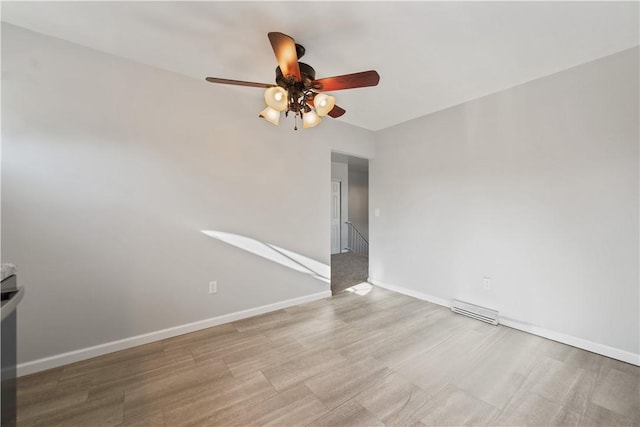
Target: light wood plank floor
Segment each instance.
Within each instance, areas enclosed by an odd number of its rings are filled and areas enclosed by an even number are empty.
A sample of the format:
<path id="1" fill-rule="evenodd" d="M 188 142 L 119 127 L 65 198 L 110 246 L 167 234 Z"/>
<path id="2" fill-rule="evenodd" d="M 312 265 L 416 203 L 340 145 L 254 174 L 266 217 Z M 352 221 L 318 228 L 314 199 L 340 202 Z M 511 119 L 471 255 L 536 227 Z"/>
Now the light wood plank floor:
<path id="1" fill-rule="evenodd" d="M 347 292 L 330 298 L 88 360 L 19 379 L 18 426 L 176 426 L 180 425 L 297 426 L 461 425 L 532 426 L 562 425 L 607 426 L 640 424 L 640 368 L 501 326 L 496 327 L 454 314 L 444 308 L 374 287 L 366 296 Z"/>

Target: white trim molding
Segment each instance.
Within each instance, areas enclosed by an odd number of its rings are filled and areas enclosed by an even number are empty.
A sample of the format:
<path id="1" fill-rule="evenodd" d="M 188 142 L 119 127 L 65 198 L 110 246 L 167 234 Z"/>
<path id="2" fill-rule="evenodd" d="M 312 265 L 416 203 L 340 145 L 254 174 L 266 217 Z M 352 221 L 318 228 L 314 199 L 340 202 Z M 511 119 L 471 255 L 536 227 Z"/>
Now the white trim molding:
<path id="1" fill-rule="evenodd" d="M 119 340 L 93 346 L 23 363 L 17 364 L 17 376 L 22 376 L 76 362 L 141 345 L 181 335 L 270 312 L 277 310 L 326 298 L 332 295 L 330 289 L 322 292 L 316 293 L 244 310 L 194 322 L 164 329 Z"/>
<path id="2" fill-rule="evenodd" d="M 422 300 L 426 301 L 446 307 L 451 309 L 451 304 L 449 300 L 444 299 L 436 297 L 417 291 L 403 287 L 390 284 L 374 279 L 368 277 L 368 282 L 379 287 L 393 291 L 399 293 Z"/>
<path id="3" fill-rule="evenodd" d="M 615 359 L 638 366 L 640 366 L 640 354 L 635 354 L 631 352 L 580 338 L 544 328 L 514 319 L 501 316 L 500 323 L 506 326 L 562 343 Z"/>
<path id="4" fill-rule="evenodd" d="M 640 354 L 633 353 L 628 351 L 616 348 L 544 328 L 511 318 L 500 316 L 500 324 L 532 334 L 598 354 L 618 360 L 638 366 L 640 366 Z M 399 286 L 386 283 L 369 277 L 368 282 L 379 287 L 446 307 L 451 309 L 451 301 Z"/>

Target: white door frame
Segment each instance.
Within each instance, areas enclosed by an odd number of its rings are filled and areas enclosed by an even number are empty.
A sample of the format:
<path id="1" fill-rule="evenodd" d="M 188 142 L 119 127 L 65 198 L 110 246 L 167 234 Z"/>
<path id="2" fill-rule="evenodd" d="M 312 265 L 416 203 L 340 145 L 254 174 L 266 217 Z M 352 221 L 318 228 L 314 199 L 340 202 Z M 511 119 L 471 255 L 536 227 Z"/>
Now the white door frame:
<path id="1" fill-rule="evenodd" d="M 331 227 L 330 231 L 331 241 L 331 254 L 336 254 L 341 253 L 342 249 L 342 181 L 339 179 L 332 179 L 331 182 L 332 185 L 331 190 Z M 336 195 L 336 186 L 337 188 L 337 198 Z"/>

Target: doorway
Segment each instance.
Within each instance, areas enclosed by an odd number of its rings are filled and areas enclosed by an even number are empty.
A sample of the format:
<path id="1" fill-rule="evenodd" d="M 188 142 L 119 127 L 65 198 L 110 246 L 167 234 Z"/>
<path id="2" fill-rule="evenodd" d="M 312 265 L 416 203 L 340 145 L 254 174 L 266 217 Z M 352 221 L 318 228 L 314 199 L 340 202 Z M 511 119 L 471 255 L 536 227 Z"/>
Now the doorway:
<path id="1" fill-rule="evenodd" d="M 331 200 L 331 255 L 340 254 L 342 245 L 341 244 L 341 181 L 337 179 L 332 179 Z"/>
<path id="2" fill-rule="evenodd" d="M 351 287 L 367 281 L 368 277 L 368 264 L 369 244 L 368 240 L 369 226 L 368 185 L 369 168 L 368 159 L 337 153 L 332 153 L 331 160 L 331 271 L 331 288 L 334 295 L 342 292 Z"/>

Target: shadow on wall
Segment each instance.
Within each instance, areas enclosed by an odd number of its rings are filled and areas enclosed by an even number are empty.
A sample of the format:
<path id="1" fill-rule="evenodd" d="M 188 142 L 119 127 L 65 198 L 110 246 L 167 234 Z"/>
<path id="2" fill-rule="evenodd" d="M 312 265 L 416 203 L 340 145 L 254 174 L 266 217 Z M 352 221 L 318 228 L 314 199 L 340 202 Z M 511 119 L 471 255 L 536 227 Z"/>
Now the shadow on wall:
<path id="1" fill-rule="evenodd" d="M 208 236 L 239 248 L 284 266 L 311 276 L 326 283 L 330 283 L 330 266 L 288 250 L 248 237 L 235 234 L 212 230 L 201 230 L 201 232 Z"/>

